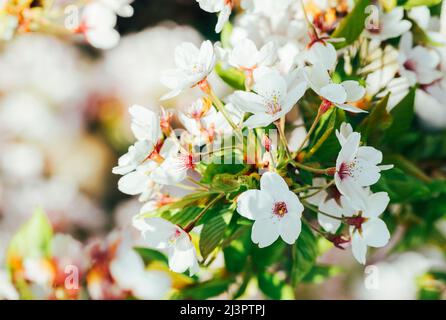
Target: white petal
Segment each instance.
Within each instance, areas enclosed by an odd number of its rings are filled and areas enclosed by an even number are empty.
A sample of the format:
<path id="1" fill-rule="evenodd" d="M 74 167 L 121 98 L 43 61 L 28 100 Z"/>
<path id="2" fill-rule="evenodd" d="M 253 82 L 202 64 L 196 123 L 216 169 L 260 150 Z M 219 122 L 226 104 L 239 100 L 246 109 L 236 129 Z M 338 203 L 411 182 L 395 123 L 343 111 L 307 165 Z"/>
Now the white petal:
<path id="1" fill-rule="evenodd" d="M 157 249 L 164 249 L 168 248 L 169 244 L 169 240 L 175 233 L 178 227 L 174 225 L 170 222 L 164 219 L 156 217 L 151 218 L 146 218 L 143 223 L 139 223 L 140 230 L 144 239 L 150 247 Z"/>
<path id="2" fill-rule="evenodd" d="M 363 213 L 363 216 L 369 218 L 375 218 L 382 214 L 386 208 L 389 203 L 390 199 L 387 193 L 385 192 L 377 192 L 379 193 L 372 194 L 368 197 L 366 207 Z"/>
<path id="3" fill-rule="evenodd" d="M 261 191 L 271 196 L 274 200 L 282 198 L 285 193 L 289 192 L 289 188 L 287 184 L 283 178 L 278 174 L 274 172 L 265 172 L 262 176 L 260 180 L 260 187 Z"/>
<path id="4" fill-rule="evenodd" d="M 251 220 L 255 220 L 267 217 L 271 214 L 274 202 L 270 195 L 264 191 L 258 190 L 249 190 L 242 193 L 237 199 L 237 212 L 246 218 Z"/>
<path id="5" fill-rule="evenodd" d="M 324 66 L 326 70 L 334 70 L 337 60 L 337 55 L 336 50 L 332 44 L 328 43 L 316 42 L 310 48 L 307 52 L 306 56 L 308 61 L 312 64 L 316 64 L 320 63 Z"/>
<path id="6" fill-rule="evenodd" d="M 382 162 L 383 157 L 382 152 L 372 147 L 368 146 L 362 146 L 358 148 L 357 157 L 367 161 L 371 163 L 372 164 L 376 165 Z"/>
<path id="7" fill-rule="evenodd" d="M 294 244 L 298 238 L 300 234 L 301 230 L 301 222 L 300 215 L 294 213 L 288 212 L 285 216 L 280 219 L 279 223 L 279 230 L 281 238 L 288 244 Z"/>
<path id="8" fill-rule="evenodd" d="M 237 107 L 246 112 L 257 113 L 262 113 L 266 111 L 266 107 L 263 98 L 259 95 L 251 92 L 241 91 L 235 91 L 231 98 L 231 102 L 235 104 Z"/>
<path id="9" fill-rule="evenodd" d="M 93 46 L 99 49 L 110 49 L 114 47 L 118 44 L 120 37 L 119 33 L 115 29 L 111 28 L 93 28 L 88 30 L 85 34 L 87 41 Z"/>
<path id="10" fill-rule="evenodd" d="M 218 15 L 218 20 L 216 25 L 215 30 L 216 33 L 220 33 L 222 30 L 224 26 L 229 19 L 232 9 L 230 5 L 225 5 Z"/>
<path id="11" fill-rule="evenodd" d="M 347 80 L 347 81 L 342 82 L 342 86 L 343 86 L 347 94 L 347 96 L 346 101 L 351 102 L 355 102 L 361 99 L 362 99 L 366 92 L 364 87 L 362 86 L 356 81 L 351 80 Z"/>
<path id="12" fill-rule="evenodd" d="M 340 84 L 336 84 L 332 83 L 325 86 L 320 89 L 320 94 L 326 99 L 336 104 L 342 104 L 346 101 L 347 97 L 347 94 L 345 88 Z"/>
<path id="13" fill-rule="evenodd" d="M 256 64 L 255 56 L 258 54 L 257 48 L 253 41 L 249 39 L 243 39 L 236 44 L 229 55 L 228 62 L 233 66 L 237 68 L 244 68 L 249 69 L 254 67 Z"/>
<path id="14" fill-rule="evenodd" d="M 352 161 L 355 157 L 357 153 L 359 147 L 360 139 L 360 134 L 356 132 L 351 133 L 348 138 L 342 147 L 340 152 L 337 158 L 336 164 L 336 168 L 339 170 L 340 165 L 343 163 L 348 163 Z"/>
<path id="15" fill-rule="evenodd" d="M 368 113 L 368 111 L 362 109 L 352 105 L 346 104 L 338 104 L 337 107 L 343 110 L 354 113 Z"/>
<path id="16" fill-rule="evenodd" d="M 361 237 L 357 231 L 356 231 L 352 234 L 351 239 L 351 246 L 353 255 L 358 262 L 364 265 L 366 263 L 367 245 L 363 238 Z"/>
<path id="17" fill-rule="evenodd" d="M 363 223 L 362 227 L 363 237 L 367 244 L 372 247 L 382 247 L 386 245 L 389 241 L 390 235 L 389 231 L 384 221 L 378 218 L 373 218 Z"/>
<path id="18" fill-rule="evenodd" d="M 330 200 L 320 203 L 319 210 L 323 212 L 331 215 L 337 217 L 342 217 L 343 213 L 343 208 L 338 205 L 334 199 L 328 199 Z M 326 215 L 318 212 L 318 221 L 321 226 L 328 232 L 335 233 L 341 224 L 340 220 L 329 217 Z"/>
<path id="19" fill-rule="evenodd" d="M 272 116 L 268 114 L 262 114 L 258 113 L 260 114 L 255 114 L 249 117 L 243 124 L 244 127 L 248 127 L 250 129 L 262 127 L 265 127 L 272 123 L 281 117 L 281 114 L 279 113 L 273 116 Z"/>
<path id="20" fill-rule="evenodd" d="M 254 243 L 258 244 L 260 248 L 266 247 L 272 244 L 278 239 L 279 235 L 279 227 L 277 223 L 272 223 L 272 218 L 265 218 L 267 219 L 256 220 L 253 225 L 252 231 L 251 238 Z"/>
<path id="21" fill-rule="evenodd" d="M 118 182 L 118 189 L 122 192 L 126 194 L 132 195 L 136 195 L 142 193 L 147 187 L 150 179 L 146 174 L 136 171 L 127 174 L 121 178 Z"/>

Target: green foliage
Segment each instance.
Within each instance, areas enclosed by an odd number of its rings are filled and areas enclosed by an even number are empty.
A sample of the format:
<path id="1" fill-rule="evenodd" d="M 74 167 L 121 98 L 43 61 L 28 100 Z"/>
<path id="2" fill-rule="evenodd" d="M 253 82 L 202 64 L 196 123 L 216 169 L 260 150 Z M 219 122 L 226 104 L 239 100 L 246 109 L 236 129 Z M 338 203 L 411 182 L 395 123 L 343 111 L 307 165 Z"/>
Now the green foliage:
<path id="1" fill-rule="evenodd" d="M 249 255 L 252 247 L 250 232 L 251 231 L 245 228 L 245 232 L 235 239 L 234 239 L 225 247 L 223 251 L 225 260 L 226 269 L 230 272 L 234 273 L 238 273 L 242 272 L 245 268 L 247 261 Z"/>
<path id="2" fill-rule="evenodd" d="M 302 229 L 299 237 L 297 241 L 293 246 L 292 251 L 293 261 L 291 273 L 292 282 L 294 286 L 301 282 L 305 277 L 311 270 L 316 262 L 317 254 L 317 248 L 316 239 L 312 231 L 306 224 L 302 224 Z"/>
<path id="3" fill-rule="evenodd" d="M 422 181 L 414 177 L 407 174 L 399 168 L 393 168 L 395 169 L 383 171 L 381 174 L 381 179 L 372 188 L 375 192 L 382 191 L 388 192 L 392 204 L 393 203 L 399 203 L 410 202 L 421 199 L 424 199 L 430 195 L 431 191 L 427 185 Z"/>
<path id="4" fill-rule="evenodd" d="M 258 285 L 261 291 L 268 297 L 275 300 L 280 300 L 293 299 L 294 295 L 292 287 L 287 284 L 278 274 L 270 273 L 265 271 L 258 274 L 257 281 L 258 279 Z"/>
<path id="5" fill-rule="evenodd" d="M 404 8 L 406 9 L 410 9 L 419 6 L 434 6 L 442 2 L 442 0 L 407 0 L 404 4 Z"/>
<path id="6" fill-rule="evenodd" d="M 389 96 L 389 94 L 375 104 L 370 113 L 361 123 L 358 128 L 362 136 L 362 140 L 366 142 L 371 145 L 376 146 L 380 144 L 383 137 L 385 131 L 390 127 L 392 123 L 392 119 L 391 115 L 387 111 L 387 107 Z"/>
<path id="7" fill-rule="evenodd" d="M 409 92 L 390 112 L 390 116 L 392 117 L 392 121 L 389 127 L 385 132 L 384 139 L 385 141 L 394 145 L 410 130 L 413 121 L 414 115 L 415 88 L 411 88 Z"/>
<path id="8" fill-rule="evenodd" d="M 346 40 L 335 45 L 339 49 L 351 44 L 356 41 L 364 29 L 365 23 L 367 17 L 366 12 L 366 7 L 371 4 L 370 0 L 357 0 L 355 6 L 352 11 L 340 22 L 338 26 L 335 30 L 332 35 L 333 38 L 343 38 Z"/>
<path id="9" fill-rule="evenodd" d="M 53 234 L 51 225 L 47 217 L 41 209 L 37 209 L 34 213 L 29 221 L 24 225 L 20 229 L 13 237 L 9 245 L 7 253 L 7 261 L 11 263 L 11 260 L 26 258 L 43 258 L 50 257 L 51 253 L 51 243 Z"/>
<path id="10" fill-rule="evenodd" d="M 166 264 L 167 264 L 168 260 L 166 256 L 158 251 L 153 249 L 142 247 L 137 247 L 133 249 L 141 256 L 141 257 L 146 264 L 147 264 L 154 261 L 160 261 Z"/>
<path id="11" fill-rule="evenodd" d="M 185 299 L 202 300 L 207 299 L 223 294 L 234 281 L 232 277 L 227 278 L 223 277 L 218 277 L 207 281 L 203 282 L 198 285 L 193 285 L 189 287 L 184 288 L 177 295 L 172 298 L 176 299 Z"/>
<path id="12" fill-rule="evenodd" d="M 245 88 L 245 74 L 241 71 L 235 68 L 230 67 L 225 69 L 220 63 L 215 66 L 215 70 L 221 79 L 227 84 L 234 89 L 239 90 L 244 90 Z"/>
<path id="13" fill-rule="evenodd" d="M 199 245 L 201 254 L 204 260 L 205 260 L 223 240 L 225 232 L 230 220 L 232 212 L 230 211 L 225 211 L 225 213 L 213 217 L 203 225 L 203 228 L 200 235 L 200 240 Z"/>
<path id="14" fill-rule="evenodd" d="M 313 156 L 320 162 L 326 162 L 333 161 L 340 150 L 340 145 L 335 134 L 335 130 L 345 121 L 345 111 L 334 107 L 323 115 L 315 132 L 313 142 L 309 148 L 305 159 L 308 159 Z"/>

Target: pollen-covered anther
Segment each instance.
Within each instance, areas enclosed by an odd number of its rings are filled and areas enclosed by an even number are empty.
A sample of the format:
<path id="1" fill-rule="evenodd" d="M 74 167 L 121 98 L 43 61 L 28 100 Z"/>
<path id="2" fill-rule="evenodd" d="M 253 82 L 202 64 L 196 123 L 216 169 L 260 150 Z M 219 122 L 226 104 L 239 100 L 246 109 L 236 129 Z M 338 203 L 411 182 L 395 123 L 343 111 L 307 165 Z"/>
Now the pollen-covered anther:
<path id="1" fill-rule="evenodd" d="M 281 201 L 282 202 L 277 202 L 274 204 L 273 213 L 278 216 L 281 217 L 283 217 L 288 211 L 287 206 L 285 202 Z"/>

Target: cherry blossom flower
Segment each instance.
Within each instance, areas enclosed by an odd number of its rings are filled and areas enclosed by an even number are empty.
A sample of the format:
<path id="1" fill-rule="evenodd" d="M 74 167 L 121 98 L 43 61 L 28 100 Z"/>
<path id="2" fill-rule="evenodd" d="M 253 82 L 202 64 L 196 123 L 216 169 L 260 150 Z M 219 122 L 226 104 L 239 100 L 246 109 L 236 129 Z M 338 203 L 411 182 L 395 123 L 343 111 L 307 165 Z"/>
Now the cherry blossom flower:
<path id="1" fill-rule="evenodd" d="M 138 153 L 138 158 L 132 158 L 127 154 L 121 157 L 122 158 L 128 156 L 131 160 L 128 165 L 126 157 L 119 166 L 114 168 L 114 173 L 123 174 L 125 175 L 118 181 L 118 189 L 122 192 L 131 195 L 137 195 L 141 193 L 140 200 L 144 201 L 150 197 L 155 186 L 156 182 L 167 182 L 160 177 L 170 177 L 169 184 L 174 180 L 180 182 L 176 180 L 183 178 L 175 175 L 179 172 L 171 172 L 173 171 L 162 172 L 168 168 L 161 166 L 166 160 L 178 154 L 178 143 L 171 138 L 167 138 L 163 143 L 159 150 L 151 149 L 151 152 L 145 153 L 146 149 Z M 141 142 L 137 142 L 135 146 L 139 144 Z M 142 142 L 147 143 L 144 139 Z"/>
<path id="2" fill-rule="evenodd" d="M 340 127 L 338 131 L 338 129 L 336 129 L 336 136 L 341 146 L 343 146 L 349 137 L 353 132 L 353 128 L 352 127 L 349 123 L 343 122 Z"/>
<path id="3" fill-rule="evenodd" d="M 392 165 L 380 166 L 383 157 L 381 151 L 369 146 L 360 146 L 360 134 L 356 132 L 352 132 L 348 137 L 342 146 L 341 150 L 338 155 L 336 162 L 335 182 L 339 191 L 351 201 L 357 201 L 361 193 L 361 188 L 375 184 L 379 180 L 381 170 L 386 170 L 392 168 Z"/>
<path id="4" fill-rule="evenodd" d="M 437 69 L 440 62 L 440 56 L 435 52 L 419 45 L 412 47 L 413 43 L 413 38 L 412 33 L 408 32 L 403 35 L 400 40 L 398 60 L 399 64 L 399 73 L 404 77 L 408 79 L 410 85 L 415 85 L 416 83 L 423 84 L 429 84 L 442 77 L 443 73 Z"/>
<path id="5" fill-rule="evenodd" d="M 166 252 L 169 262 L 169 267 L 173 272 L 182 273 L 189 269 L 189 273 L 191 276 L 198 272 L 199 268 L 195 248 L 188 233 L 187 233 L 180 227 L 164 219 L 155 217 L 144 219 L 136 218 L 133 223 L 134 227 L 141 231 L 143 237 L 149 246 L 149 247 Z"/>
<path id="6" fill-rule="evenodd" d="M 228 59 L 229 64 L 235 67 L 251 73 L 257 68 L 262 67 L 269 67 L 273 65 L 277 59 L 276 50 L 274 42 L 269 42 L 259 49 L 258 50 L 254 42 L 249 39 L 243 39 L 236 44 L 229 54 Z"/>
<path id="7" fill-rule="evenodd" d="M 360 85 L 357 81 L 347 80 L 339 84 L 333 83 L 325 67 L 319 64 L 317 64 L 305 68 L 305 74 L 311 89 L 317 93 L 326 103 L 334 105 L 339 108 L 353 113 L 368 112 L 350 104 L 361 99 L 365 93 L 365 88 Z"/>
<path id="8" fill-rule="evenodd" d="M 216 62 L 216 55 L 212 43 L 208 40 L 203 42 L 200 48 L 197 48 L 193 43 L 186 42 L 176 48 L 175 53 L 175 63 L 177 67 L 176 69 L 167 70 L 163 75 L 161 79 L 162 84 L 172 90 L 161 98 L 163 100 L 172 98 L 176 96 L 186 89 L 198 85 L 205 80 L 212 71 Z"/>
<path id="9" fill-rule="evenodd" d="M 112 171 L 115 174 L 125 175 L 137 169 L 137 167 L 143 163 L 149 155 L 153 152 L 154 148 L 154 144 L 147 140 L 141 140 L 132 145 L 128 148 L 128 152 L 120 157 L 118 161 L 118 166 L 114 167 Z"/>
<path id="10" fill-rule="evenodd" d="M 304 59 L 314 65 L 322 65 L 325 69 L 330 71 L 334 69 L 337 63 L 337 53 L 335 48 L 330 42 L 322 40 L 317 40 L 319 41 L 315 41 L 309 45 L 305 52 Z"/>
<path id="11" fill-rule="evenodd" d="M 185 112 L 179 112 L 178 117 L 180 121 L 186 129 L 188 134 L 189 134 L 193 144 L 201 146 L 206 143 L 214 142 L 220 136 L 232 134 L 233 129 L 221 112 L 217 111 L 212 105 L 211 101 L 206 98 L 200 98 L 193 103 Z M 231 103 L 227 103 L 225 106 L 226 111 L 234 123 L 240 123 L 243 113 Z"/>
<path id="12" fill-rule="evenodd" d="M 93 46 L 100 49 L 110 49 L 117 45 L 120 37 L 119 33 L 114 29 L 117 19 L 115 12 L 99 2 L 93 2 L 85 6 L 83 10 L 80 25 L 76 31 L 84 34 L 87 41 Z"/>
<path id="13" fill-rule="evenodd" d="M 229 19 L 232 10 L 233 4 L 233 0 L 195 0 L 198 2 L 201 9 L 207 12 L 214 13 L 219 13 L 217 23 L 215 27 L 215 32 L 220 33 L 222 30 L 225 24 Z"/>
<path id="14" fill-rule="evenodd" d="M 118 248 L 115 256 L 110 265 L 110 274 L 122 290 L 128 291 L 135 297 L 139 299 L 161 299 L 165 297 L 171 286 L 171 281 L 167 274 L 164 272 L 152 270 L 146 270 L 142 258 L 134 251 L 131 243 L 127 237 L 124 237 Z"/>
<path id="15" fill-rule="evenodd" d="M 158 113 L 147 108 L 143 107 L 139 105 L 134 105 L 128 109 L 130 114 L 131 114 L 132 118 L 131 128 L 134 135 L 138 140 L 146 140 L 155 144 L 157 143 L 161 135 L 160 117 Z"/>
<path id="16" fill-rule="evenodd" d="M 385 222 L 381 219 L 379 217 L 385 210 L 390 200 L 386 192 L 372 193 L 363 189 L 363 195 L 357 212 L 353 214 L 351 210 L 344 210 L 343 215 L 348 217 L 346 220 L 350 227 L 349 229 L 351 240 L 352 253 L 356 260 L 361 264 L 365 264 L 366 260 L 367 248 L 368 246 L 377 248 L 385 246 L 388 242 L 390 238 L 390 234 Z"/>
<path id="17" fill-rule="evenodd" d="M 297 195 L 290 191 L 284 179 L 276 173 L 272 172 L 267 172 L 262 175 L 260 182 L 260 190 L 250 190 L 246 191 L 239 196 L 237 200 L 237 212 L 247 219 L 254 220 L 251 237 L 252 241 L 257 244 L 261 248 L 269 246 L 277 240 L 279 236 L 288 244 L 293 244 L 299 236 L 301 229 L 301 215 L 304 209 Z"/>
<path id="18" fill-rule="evenodd" d="M 379 19 L 377 22 L 378 25 L 374 25 L 372 22 L 364 31 L 365 35 L 369 38 L 375 40 L 382 41 L 398 37 L 406 32 L 411 28 L 412 24 L 410 21 L 403 19 L 404 15 L 404 9 L 401 7 L 396 7 L 389 12 L 385 13 L 380 12 Z"/>
<path id="19" fill-rule="evenodd" d="M 254 74 L 255 82 L 253 89 L 254 92 L 236 91 L 233 96 L 233 103 L 242 110 L 253 113 L 244 123 L 244 127 L 253 128 L 266 126 L 272 123 L 288 113 L 305 92 L 307 88 L 307 84 L 305 80 L 301 69 L 296 69 L 285 77 L 281 76 L 278 72 L 274 71 L 263 73 L 260 77 Z"/>

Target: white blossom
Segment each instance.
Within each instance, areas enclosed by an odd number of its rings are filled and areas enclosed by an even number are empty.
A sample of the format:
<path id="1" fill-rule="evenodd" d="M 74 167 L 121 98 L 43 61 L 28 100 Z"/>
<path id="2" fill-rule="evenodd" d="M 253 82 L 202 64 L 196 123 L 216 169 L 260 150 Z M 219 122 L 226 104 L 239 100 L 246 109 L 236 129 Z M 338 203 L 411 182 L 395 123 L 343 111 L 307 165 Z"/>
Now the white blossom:
<path id="1" fill-rule="evenodd" d="M 301 229 L 301 215 L 304 209 L 297 195 L 290 191 L 284 179 L 276 173 L 271 172 L 267 172 L 262 175 L 260 182 L 260 190 L 250 190 L 246 191 L 239 196 L 237 200 L 237 212 L 244 217 L 254 221 L 252 229 L 251 238 L 254 243 L 258 244 L 260 248 L 267 247 L 276 241 L 279 236 L 288 244 L 294 244 L 299 236 Z"/>
<path id="2" fill-rule="evenodd" d="M 325 67 L 319 64 L 317 64 L 305 68 L 305 74 L 311 89 L 317 93 L 321 98 L 336 106 L 341 109 L 354 113 L 367 112 L 351 104 L 363 98 L 366 89 L 360 85 L 357 81 L 347 80 L 339 84 L 332 81 Z"/>
<path id="3" fill-rule="evenodd" d="M 149 247 L 166 252 L 169 260 L 169 268 L 175 272 L 182 273 L 188 270 L 191 276 L 198 272 L 199 268 L 196 254 L 196 250 L 190 238 L 189 234 L 179 227 L 166 220 L 156 217 L 144 219 L 136 218 L 134 221 L 134 226 L 141 231 L 143 237 Z"/>
<path id="4" fill-rule="evenodd" d="M 253 89 L 254 92 L 236 91 L 233 96 L 233 103 L 242 110 L 253 113 L 243 124 L 249 128 L 254 128 L 266 126 L 286 115 L 296 103 L 303 95 L 307 88 L 307 84 L 303 76 L 301 69 L 296 69 L 286 77 L 281 76 L 278 72 L 274 71 L 263 73 L 260 77 L 256 77 L 256 73 L 254 74 L 255 82 Z"/>
<path id="5" fill-rule="evenodd" d="M 178 95 L 184 90 L 195 86 L 206 79 L 208 75 L 212 72 L 216 62 L 216 55 L 212 43 L 208 40 L 202 43 L 200 48 L 197 48 L 193 43 L 186 42 L 177 47 L 175 51 L 175 59 L 176 69 L 167 70 L 163 75 L 161 79 L 162 84 L 172 90 L 161 98 L 163 100 L 172 98 Z"/>

